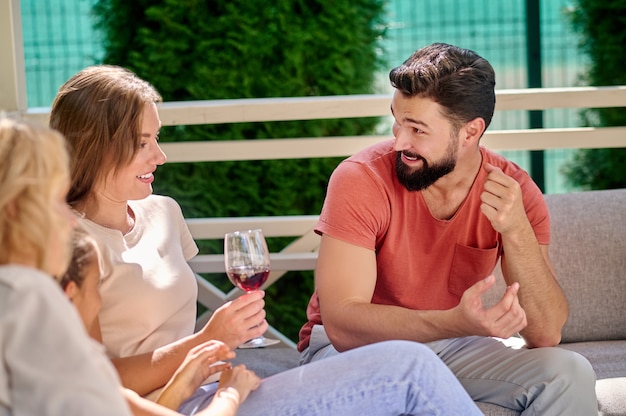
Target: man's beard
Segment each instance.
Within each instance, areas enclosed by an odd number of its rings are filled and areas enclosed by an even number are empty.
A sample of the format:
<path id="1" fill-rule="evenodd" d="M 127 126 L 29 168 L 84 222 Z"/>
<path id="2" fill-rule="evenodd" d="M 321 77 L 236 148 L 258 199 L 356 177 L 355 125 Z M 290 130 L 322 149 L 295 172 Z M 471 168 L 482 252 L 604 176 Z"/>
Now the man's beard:
<path id="1" fill-rule="evenodd" d="M 447 154 L 442 160 L 436 162 L 431 165 L 420 155 L 407 152 L 404 153 L 410 157 L 416 157 L 422 160 L 422 167 L 417 169 L 413 169 L 404 163 L 401 158 L 402 152 L 397 152 L 396 163 L 396 174 L 400 183 L 410 191 L 419 191 L 425 189 L 442 177 L 453 171 L 456 165 L 457 159 L 457 153 L 454 141 L 451 141 Z"/>

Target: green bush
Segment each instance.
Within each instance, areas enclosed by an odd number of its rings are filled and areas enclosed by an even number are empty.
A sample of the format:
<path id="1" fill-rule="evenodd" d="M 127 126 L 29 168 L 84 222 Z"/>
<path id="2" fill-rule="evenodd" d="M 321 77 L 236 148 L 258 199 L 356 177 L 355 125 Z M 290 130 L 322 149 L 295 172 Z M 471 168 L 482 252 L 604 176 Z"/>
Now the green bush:
<path id="1" fill-rule="evenodd" d="M 580 48 L 590 58 L 591 64 L 583 79 L 590 85 L 600 86 L 617 85 L 626 85 L 626 72 L 623 67 L 626 57 L 626 0 L 575 0 L 570 16 L 573 27 L 580 35 Z M 571 183 L 584 189 L 610 189 L 626 187 L 626 147 L 617 149 L 585 149 L 577 151 L 572 162 L 564 166 L 564 173 Z M 590 109 L 582 114 L 588 126 L 626 126 L 626 113 L 623 108 L 606 108 L 604 109 Z"/>
<path id="2" fill-rule="evenodd" d="M 127 67 L 154 85 L 167 101 L 245 98 L 318 96 L 373 93 L 375 73 L 383 66 L 378 40 L 383 36 L 384 0 L 226 0 L 210 1 L 188 0 L 100 0 L 95 8 L 99 28 L 103 30 L 106 53 L 104 62 Z M 234 217 L 241 216 L 318 214 L 322 205 L 328 178 L 340 159 L 323 159 L 169 164 L 158 169 L 155 192 L 172 196 L 180 203 L 186 217 Z M 161 133 L 162 141 L 221 140 L 245 140 L 371 134 L 379 120 L 375 118 L 164 127 Z M 305 308 L 313 288 L 312 273 L 291 272 L 269 289 L 266 298 L 269 323 L 294 340 L 305 318 Z M 201 252 L 222 252 L 221 242 L 201 242 Z M 281 248 L 286 242 L 282 239 L 269 241 L 274 250 Z"/>

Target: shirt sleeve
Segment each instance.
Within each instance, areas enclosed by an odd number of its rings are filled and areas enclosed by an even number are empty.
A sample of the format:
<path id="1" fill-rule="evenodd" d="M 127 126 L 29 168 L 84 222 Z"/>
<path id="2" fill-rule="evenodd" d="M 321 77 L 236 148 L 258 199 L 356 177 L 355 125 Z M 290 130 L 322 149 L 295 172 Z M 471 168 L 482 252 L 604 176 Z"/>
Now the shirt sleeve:
<path id="1" fill-rule="evenodd" d="M 177 219 L 178 228 L 180 237 L 181 245 L 185 259 L 188 261 L 197 255 L 199 251 L 198 247 L 188 227 L 179 204 L 172 198 L 166 197 L 168 204 L 168 209 L 173 216 Z"/>
<path id="2" fill-rule="evenodd" d="M 332 237 L 367 249 L 374 250 L 379 233 L 386 228 L 390 217 L 390 207 L 386 188 L 380 179 L 360 163 L 348 161 L 344 161 L 336 169 L 331 176 L 320 218 L 315 230 L 319 234 L 327 234 Z"/>

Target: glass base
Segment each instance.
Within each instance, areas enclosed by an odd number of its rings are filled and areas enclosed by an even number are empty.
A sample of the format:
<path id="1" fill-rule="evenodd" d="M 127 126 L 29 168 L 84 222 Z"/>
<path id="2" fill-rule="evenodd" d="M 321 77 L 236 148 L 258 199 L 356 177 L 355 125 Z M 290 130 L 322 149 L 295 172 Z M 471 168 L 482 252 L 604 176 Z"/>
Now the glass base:
<path id="1" fill-rule="evenodd" d="M 269 346 L 274 345 L 281 341 L 277 339 L 266 338 L 262 336 L 260 337 L 254 338 L 238 346 L 239 349 L 244 349 L 261 348 Z"/>

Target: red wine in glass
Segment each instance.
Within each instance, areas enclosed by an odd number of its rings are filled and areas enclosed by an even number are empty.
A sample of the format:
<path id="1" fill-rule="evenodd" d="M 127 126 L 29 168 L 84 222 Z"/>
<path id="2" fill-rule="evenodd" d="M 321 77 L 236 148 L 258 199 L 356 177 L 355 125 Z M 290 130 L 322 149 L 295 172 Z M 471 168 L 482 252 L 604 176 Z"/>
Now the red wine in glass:
<path id="1" fill-rule="evenodd" d="M 248 292 L 252 292 L 261 288 L 268 278 L 270 271 L 270 260 L 269 251 L 263 233 L 259 228 L 254 230 L 240 231 L 225 234 L 224 246 L 225 270 L 232 284 L 242 290 Z M 243 343 L 239 348 L 251 348 L 262 347 L 274 344 L 279 340 L 266 339 L 263 335 Z"/>
<path id="2" fill-rule="evenodd" d="M 249 292 L 259 289 L 264 284 L 268 277 L 270 272 L 270 269 L 260 270 L 255 270 L 242 267 L 240 268 L 233 268 L 228 270 L 227 273 L 231 281 L 239 288 L 244 291 Z"/>

